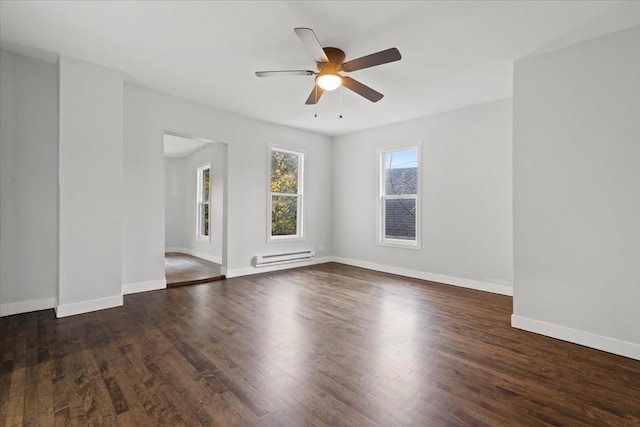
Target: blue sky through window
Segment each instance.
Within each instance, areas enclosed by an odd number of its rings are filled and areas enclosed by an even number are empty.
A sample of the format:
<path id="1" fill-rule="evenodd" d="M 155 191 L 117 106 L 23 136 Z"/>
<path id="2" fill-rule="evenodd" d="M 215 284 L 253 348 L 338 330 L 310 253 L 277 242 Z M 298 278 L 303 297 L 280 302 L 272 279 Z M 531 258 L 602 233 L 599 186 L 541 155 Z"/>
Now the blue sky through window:
<path id="1" fill-rule="evenodd" d="M 418 163 L 418 153 L 417 149 L 412 149 L 410 150 L 399 151 L 393 152 L 389 152 L 385 154 L 385 169 L 408 168 L 417 167 Z"/>

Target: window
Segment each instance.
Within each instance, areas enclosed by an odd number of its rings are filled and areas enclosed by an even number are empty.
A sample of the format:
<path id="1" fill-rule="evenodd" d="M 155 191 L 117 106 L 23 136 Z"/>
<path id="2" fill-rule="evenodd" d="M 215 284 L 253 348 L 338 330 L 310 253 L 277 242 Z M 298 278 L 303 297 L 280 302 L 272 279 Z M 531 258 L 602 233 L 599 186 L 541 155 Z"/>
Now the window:
<path id="1" fill-rule="evenodd" d="M 210 200 L 211 178 L 211 169 L 210 164 L 197 168 L 197 239 L 210 241 Z"/>
<path id="2" fill-rule="evenodd" d="M 379 222 L 378 243 L 384 245 L 419 248 L 419 209 L 418 188 L 420 180 L 419 175 L 419 146 L 406 148 L 380 151 L 380 191 L 378 216 Z"/>
<path id="3" fill-rule="evenodd" d="M 270 241 L 285 240 L 289 239 L 302 238 L 302 203 L 303 181 L 303 166 L 304 154 L 297 152 L 276 148 L 271 148 L 270 153 L 270 182 L 269 213 Z"/>

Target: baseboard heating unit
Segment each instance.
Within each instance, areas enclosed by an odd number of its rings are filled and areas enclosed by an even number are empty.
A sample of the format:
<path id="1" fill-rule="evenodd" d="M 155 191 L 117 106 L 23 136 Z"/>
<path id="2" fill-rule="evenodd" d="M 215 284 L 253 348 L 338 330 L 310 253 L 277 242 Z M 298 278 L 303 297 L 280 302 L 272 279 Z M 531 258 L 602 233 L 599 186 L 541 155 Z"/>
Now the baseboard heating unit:
<path id="1" fill-rule="evenodd" d="M 263 255 L 256 255 L 254 258 L 254 267 L 262 267 L 271 265 L 275 265 L 294 262 L 298 262 L 310 259 L 314 257 L 315 253 L 309 249 L 305 251 L 299 251 L 282 253 Z"/>

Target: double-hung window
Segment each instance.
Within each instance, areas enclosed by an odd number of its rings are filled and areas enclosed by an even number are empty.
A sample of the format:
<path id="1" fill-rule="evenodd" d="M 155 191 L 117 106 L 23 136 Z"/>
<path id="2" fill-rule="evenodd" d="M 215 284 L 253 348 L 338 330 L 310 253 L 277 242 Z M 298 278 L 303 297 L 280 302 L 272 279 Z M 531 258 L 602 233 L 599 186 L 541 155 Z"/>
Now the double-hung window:
<path id="1" fill-rule="evenodd" d="M 299 239 L 303 237 L 303 214 L 303 177 L 304 157 L 303 153 L 277 148 L 270 148 L 270 189 L 268 214 L 269 240 L 273 241 L 293 239 Z"/>
<path id="2" fill-rule="evenodd" d="M 210 241 L 210 200 L 211 178 L 211 167 L 209 164 L 197 168 L 197 196 L 196 200 L 197 204 L 196 210 L 197 214 L 196 225 L 196 236 L 198 240 L 203 240 Z"/>
<path id="3" fill-rule="evenodd" d="M 420 154 L 419 146 L 379 151 L 380 187 L 378 209 L 378 243 L 383 245 L 419 248 L 419 212 Z"/>

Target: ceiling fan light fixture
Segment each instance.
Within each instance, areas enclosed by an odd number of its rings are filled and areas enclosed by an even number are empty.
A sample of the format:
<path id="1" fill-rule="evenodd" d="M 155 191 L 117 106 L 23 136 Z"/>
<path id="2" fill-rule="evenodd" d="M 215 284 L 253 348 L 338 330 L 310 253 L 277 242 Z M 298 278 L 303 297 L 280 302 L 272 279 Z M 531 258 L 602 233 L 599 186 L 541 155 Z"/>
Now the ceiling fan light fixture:
<path id="1" fill-rule="evenodd" d="M 345 62 L 345 51 L 335 47 L 323 47 L 318 40 L 312 29 L 303 27 L 297 27 L 293 29 L 304 46 L 314 58 L 318 71 L 300 70 L 260 71 L 256 72 L 257 77 L 286 76 L 306 76 L 315 75 L 315 82 L 311 93 L 306 100 L 305 105 L 313 105 L 317 104 L 324 91 L 332 91 L 342 86 L 372 102 L 378 102 L 383 98 L 383 94 L 346 75 L 342 76 L 340 72 L 348 73 L 400 60 L 401 55 L 397 48 L 391 48 Z"/>
<path id="2" fill-rule="evenodd" d="M 342 85 L 342 78 L 339 74 L 327 73 L 325 74 L 320 74 L 316 77 L 316 81 L 319 87 L 327 91 L 331 91 L 336 89 Z"/>

